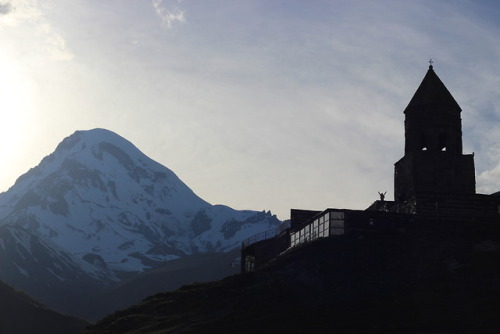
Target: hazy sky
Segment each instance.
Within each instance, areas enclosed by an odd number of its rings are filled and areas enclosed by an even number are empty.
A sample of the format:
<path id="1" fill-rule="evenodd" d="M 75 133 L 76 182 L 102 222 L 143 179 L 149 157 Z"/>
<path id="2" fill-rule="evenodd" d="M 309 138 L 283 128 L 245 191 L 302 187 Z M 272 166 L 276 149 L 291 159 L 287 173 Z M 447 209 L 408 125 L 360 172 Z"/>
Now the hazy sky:
<path id="1" fill-rule="evenodd" d="M 1 161 L 0 190 L 5 191 L 24 173 L 53 151 L 59 142 L 77 130 L 107 128 L 128 139 L 147 155 L 171 169 L 202 198 L 213 204 L 225 204 L 237 209 L 270 210 L 282 219 L 289 218 L 289 208 L 315 209 L 336 208 L 364 209 L 379 197 L 377 191 L 387 191 L 387 199 L 393 199 L 393 164 L 404 155 L 403 111 L 427 71 L 429 58 L 434 59 L 434 69 L 463 109 L 464 153 L 475 152 L 477 192 L 491 193 L 500 189 L 500 5 L 495 1 L 453 1 L 218 0 L 0 0 L 0 157 Z"/>

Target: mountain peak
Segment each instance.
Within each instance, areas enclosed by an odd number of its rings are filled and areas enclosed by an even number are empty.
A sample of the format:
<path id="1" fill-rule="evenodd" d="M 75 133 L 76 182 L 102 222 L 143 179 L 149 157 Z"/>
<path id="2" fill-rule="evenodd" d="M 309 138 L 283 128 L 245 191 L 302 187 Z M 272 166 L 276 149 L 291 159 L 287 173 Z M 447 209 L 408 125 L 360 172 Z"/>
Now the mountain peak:
<path id="1" fill-rule="evenodd" d="M 218 251 L 228 251 L 238 247 L 245 237 L 276 225 L 279 221 L 271 215 L 253 211 L 237 211 L 224 206 L 213 206 L 199 197 L 170 170 L 146 156 L 130 142 L 113 132 L 105 129 L 93 129 L 86 131 L 77 131 L 63 140 L 53 153 L 44 158 L 39 165 L 33 168 L 18 179 L 13 187 L 0 197 L 0 225 L 9 224 L 21 226 L 30 232 L 45 238 L 81 259 L 98 259 L 102 267 L 109 269 L 141 271 L 151 266 L 154 261 L 164 261 L 195 252 Z"/>
<path id="2" fill-rule="evenodd" d="M 73 149 L 78 143 L 91 146 L 104 142 L 110 143 L 115 145 L 125 150 L 134 152 L 141 152 L 133 144 L 124 138 L 112 131 L 106 129 L 100 128 L 97 128 L 89 130 L 80 130 L 76 131 L 71 135 L 67 137 L 57 146 L 56 151 L 65 151 Z M 81 149 L 85 149 L 85 146 L 82 146 Z"/>
<path id="3" fill-rule="evenodd" d="M 0 271 L 0 279 L 39 298 L 46 304 L 59 309 L 72 299 L 76 310 L 80 310 L 78 298 L 70 298 L 65 291 L 76 286 L 99 287 L 114 284 L 121 279 L 160 266 L 173 259 L 181 261 L 189 255 L 214 252 L 229 252 L 240 247 L 242 240 L 276 226 L 281 222 L 270 213 L 254 211 L 238 211 L 222 205 L 213 206 L 199 197 L 170 170 L 146 156 L 130 142 L 111 131 L 102 128 L 85 131 L 77 131 L 63 140 L 52 153 L 18 179 L 10 189 L 0 195 L 0 263 L 5 270 Z"/>
<path id="4" fill-rule="evenodd" d="M 94 186 L 105 178 L 113 183 L 115 178 L 119 178 L 121 183 L 127 183 L 126 178 L 135 183 L 162 178 L 166 178 L 175 183 L 189 193 L 192 193 L 186 185 L 182 183 L 172 171 L 149 158 L 130 142 L 112 131 L 100 128 L 84 131 L 80 130 L 67 137 L 59 144 L 54 152 L 43 159 L 39 165 L 31 169 L 20 177 L 13 186 L 14 192 L 24 191 L 35 186 L 49 177 L 48 183 L 53 183 L 54 179 L 66 175 L 73 178 L 73 181 L 81 181 L 85 178 Z"/>

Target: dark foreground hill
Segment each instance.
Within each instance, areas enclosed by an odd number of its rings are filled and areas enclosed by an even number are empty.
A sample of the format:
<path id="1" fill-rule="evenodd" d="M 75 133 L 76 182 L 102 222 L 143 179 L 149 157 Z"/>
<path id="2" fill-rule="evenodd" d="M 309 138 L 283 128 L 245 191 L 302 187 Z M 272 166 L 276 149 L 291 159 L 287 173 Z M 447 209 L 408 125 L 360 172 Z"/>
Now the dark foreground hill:
<path id="1" fill-rule="evenodd" d="M 497 225 L 440 223 L 416 224 L 389 234 L 353 235 L 322 240 L 294 249 L 260 270 L 248 274 L 233 276 L 217 282 L 185 286 L 176 291 L 152 296 L 137 305 L 110 315 L 85 331 L 84 334 L 107 333 L 253 333 L 257 332 L 298 333 L 497 333 L 500 329 L 500 232 Z"/>
<path id="2" fill-rule="evenodd" d="M 5 334 L 13 333 L 18 334 L 43 334 L 47 333 L 56 334 L 75 334 L 82 330 L 88 323 L 82 320 L 73 317 L 62 315 L 51 310 L 40 304 L 21 292 L 15 290 L 4 283 L 0 282 L 0 333 Z"/>

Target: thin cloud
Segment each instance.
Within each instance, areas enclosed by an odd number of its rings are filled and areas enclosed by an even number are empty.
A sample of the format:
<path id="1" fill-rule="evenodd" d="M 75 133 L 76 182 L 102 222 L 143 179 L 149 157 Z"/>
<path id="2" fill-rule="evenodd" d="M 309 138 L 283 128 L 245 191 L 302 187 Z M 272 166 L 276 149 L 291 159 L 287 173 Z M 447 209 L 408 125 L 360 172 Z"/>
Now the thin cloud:
<path id="1" fill-rule="evenodd" d="M 55 29 L 48 23 L 41 23 L 38 27 L 39 34 L 45 37 L 45 48 L 48 53 L 52 59 L 59 60 L 71 60 L 74 56 L 68 49 L 66 46 L 66 43 L 63 37 L 55 31 Z"/>
<path id="2" fill-rule="evenodd" d="M 0 3 L 0 26 L 12 27 L 16 27 L 24 22 L 28 22 L 35 21 L 40 18 L 41 14 L 40 10 L 37 8 L 37 4 L 30 0 L 18 0 L 15 7 L 9 2 Z"/>
<path id="3" fill-rule="evenodd" d="M 163 4 L 163 0 L 153 0 L 152 3 L 156 13 L 161 20 L 163 26 L 170 28 L 172 27 L 174 23 L 180 22 L 181 23 L 185 22 L 185 16 L 183 11 L 176 7 L 175 6 L 172 10 L 168 10 Z"/>
<path id="4" fill-rule="evenodd" d="M 30 46 L 33 50 L 38 48 L 45 51 L 42 55 L 54 60 L 68 60 L 73 58 L 73 54 L 68 49 L 64 39 L 45 16 L 42 10 L 42 6 L 39 2 L 32 0 L 17 0 L 15 8 L 8 2 L 0 3 L 0 25 L 12 30 L 21 35 L 32 35 L 37 36 L 37 40 Z M 19 38 L 19 43 L 23 43 L 23 39 Z"/>
<path id="5" fill-rule="evenodd" d="M 0 3 L 0 15 L 5 15 L 10 13 L 11 11 L 12 13 L 13 8 L 11 4 L 7 2 L 8 3 Z"/>

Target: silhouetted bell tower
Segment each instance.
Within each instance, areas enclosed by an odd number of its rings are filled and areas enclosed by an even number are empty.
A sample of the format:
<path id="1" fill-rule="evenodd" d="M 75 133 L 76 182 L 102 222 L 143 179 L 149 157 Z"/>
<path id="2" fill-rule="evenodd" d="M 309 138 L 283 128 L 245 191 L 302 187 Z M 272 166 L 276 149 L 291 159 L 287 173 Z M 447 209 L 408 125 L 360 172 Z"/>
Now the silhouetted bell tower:
<path id="1" fill-rule="evenodd" d="M 405 117 L 405 156 L 395 164 L 395 200 L 402 202 L 415 198 L 418 194 L 432 195 L 433 193 L 442 194 L 475 194 L 475 176 L 473 155 L 462 155 L 461 108 L 434 71 L 432 62 L 422 82 L 404 111 Z"/>

